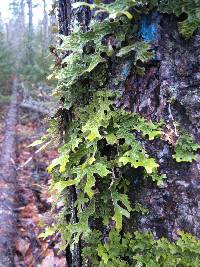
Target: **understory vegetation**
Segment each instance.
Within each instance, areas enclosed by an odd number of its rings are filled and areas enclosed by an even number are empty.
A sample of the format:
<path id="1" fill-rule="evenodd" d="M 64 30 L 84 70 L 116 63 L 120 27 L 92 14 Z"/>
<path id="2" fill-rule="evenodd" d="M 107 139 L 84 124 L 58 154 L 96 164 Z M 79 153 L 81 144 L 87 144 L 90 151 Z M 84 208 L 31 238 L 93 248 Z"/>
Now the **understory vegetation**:
<path id="1" fill-rule="evenodd" d="M 8 81 L 11 76 L 13 72 L 13 66 L 12 57 L 8 47 L 5 41 L 5 38 L 3 33 L 1 30 L 1 25 L 0 26 L 0 71 L 0 92 L 1 98 L 5 100 L 6 96 L 7 97 L 9 89 L 8 88 Z M 1 20 L 0 23 L 1 24 Z M 3 89 L 4 87 L 4 91 Z"/>
<path id="2" fill-rule="evenodd" d="M 164 142 L 170 141 L 164 138 L 166 121 L 148 121 L 138 114 L 119 108 L 121 94 L 120 90 L 110 90 L 108 80 L 110 62 L 117 58 L 124 58 L 131 56 L 134 63 L 133 70 L 139 75 L 145 75 L 145 63 L 154 59 L 154 52 L 151 48 L 151 42 L 146 42 L 138 37 L 138 26 L 141 20 L 141 15 L 156 11 L 164 13 L 174 14 L 178 17 L 185 15 L 183 20 L 178 23 L 180 34 L 186 39 L 191 38 L 196 29 L 200 26 L 200 3 L 194 0 L 186 1 L 182 0 L 174 1 L 145 1 L 117 0 L 110 4 L 104 4 L 97 0 L 93 5 L 83 2 L 74 3 L 74 8 L 85 6 L 94 12 L 94 17 L 89 24 L 89 30 L 85 31 L 81 26 L 77 28 L 68 36 L 58 35 L 62 42 L 56 49 L 57 53 L 68 55 L 63 57 L 60 66 L 56 66 L 53 73 L 48 79 L 58 79 L 58 84 L 53 94 L 61 99 L 62 106 L 52 120 L 48 135 L 41 140 L 42 143 L 50 140 L 54 142 L 58 134 L 62 133 L 63 141 L 58 158 L 53 161 L 48 170 L 53 176 L 51 190 L 58 193 L 58 203 L 62 200 L 65 204 L 51 228 L 47 228 L 46 233 L 40 236 L 45 237 L 56 232 L 61 234 L 63 241 L 63 250 L 70 244 L 72 251 L 81 239 L 82 245 L 83 266 L 88 266 L 89 262 L 93 266 L 135 266 L 139 267 L 146 266 L 200 266 L 200 241 L 191 235 L 183 232 L 178 233 L 179 237 L 176 242 L 171 242 L 164 238 L 156 240 L 151 232 L 139 232 L 136 226 L 134 232 L 127 232 L 125 226 L 128 219 L 133 220 L 132 213 L 145 211 L 145 207 L 130 202 L 130 185 L 133 186 L 135 177 L 126 177 L 127 170 L 141 170 L 143 179 L 149 179 L 158 186 L 162 186 L 167 178 L 166 174 L 160 172 L 157 160 L 149 154 L 145 144 L 161 138 Z M 196 159 L 196 155 L 199 145 L 194 142 L 191 136 L 177 125 L 178 132 L 176 142 L 170 144 L 173 153 L 172 158 L 177 162 L 191 162 Z M 70 200 L 70 188 L 75 188 L 77 198 L 72 204 Z M 69 220 L 71 212 L 77 212 L 77 221 Z M 97 18 L 101 12 L 107 17 L 102 21 Z M 120 84 L 117 79 L 115 85 Z"/>

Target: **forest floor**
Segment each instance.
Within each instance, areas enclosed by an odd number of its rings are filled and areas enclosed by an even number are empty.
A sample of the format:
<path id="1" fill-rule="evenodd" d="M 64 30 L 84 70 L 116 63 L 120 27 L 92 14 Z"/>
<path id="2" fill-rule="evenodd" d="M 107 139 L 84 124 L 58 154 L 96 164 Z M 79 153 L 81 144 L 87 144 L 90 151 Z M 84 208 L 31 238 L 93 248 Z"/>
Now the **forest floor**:
<path id="1" fill-rule="evenodd" d="M 13 130 L 16 135 L 16 156 L 15 164 L 17 184 L 17 196 L 16 200 L 17 204 L 17 208 L 15 211 L 17 219 L 17 234 L 14 241 L 15 253 L 15 266 L 20 267 L 33 267 L 37 266 L 46 267 L 66 267 L 66 261 L 65 256 L 59 253 L 59 247 L 60 239 L 58 235 L 44 240 L 37 236 L 44 230 L 42 226 L 44 223 L 50 225 L 51 223 L 51 216 L 50 212 L 52 203 L 52 198 L 48 192 L 48 188 L 51 178 L 45 170 L 53 158 L 55 158 L 57 154 L 57 150 L 41 152 L 36 154 L 36 148 L 30 148 L 28 147 L 31 143 L 45 132 L 44 122 L 42 124 L 42 117 L 40 113 L 34 112 L 27 109 L 21 108 L 18 106 L 17 110 L 18 114 L 18 121 L 16 126 Z M 5 122 L 8 111 L 8 107 L 6 105 L 2 105 L 0 109 L 0 152 L 3 143 L 5 140 Z"/>

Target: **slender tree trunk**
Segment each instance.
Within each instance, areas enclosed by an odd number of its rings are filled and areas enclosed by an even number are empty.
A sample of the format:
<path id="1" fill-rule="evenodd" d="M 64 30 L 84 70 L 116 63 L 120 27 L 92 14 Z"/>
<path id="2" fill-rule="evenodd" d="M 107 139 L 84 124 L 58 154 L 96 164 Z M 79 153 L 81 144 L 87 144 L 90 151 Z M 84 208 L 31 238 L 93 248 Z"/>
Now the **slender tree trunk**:
<path id="1" fill-rule="evenodd" d="M 27 0 L 28 8 L 28 22 L 29 20 L 28 27 L 28 58 L 29 64 L 32 64 L 33 62 L 33 57 L 32 59 L 33 53 L 33 42 L 32 44 L 33 38 L 33 32 L 34 34 L 33 29 L 33 5 L 32 0 Z"/>
<path id="2" fill-rule="evenodd" d="M 16 215 L 14 211 L 15 207 L 16 176 L 15 168 L 14 164 L 16 155 L 15 152 L 15 128 L 17 120 L 17 91 L 16 86 L 17 80 L 14 78 L 12 88 L 12 97 L 9 111 L 7 117 L 6 123 L 5 138 L 3 144 L 2 150 L 2 154 L 0 160 L 0 237 L 0 267 L 14 267 L 14 239 L 17 233 L 16 226 Z"/>
<path id="3" fill-rule="evenodd" d="M 43 0 L 43 53 L 44 55 L 47 51 L 47 48 L 49 43 L 48 28 L 48 18 L 47 9 L 46 0 Z"/>
<path id="4" fill-rule="evenodd" d="M 22 44 L 25 32 L 25 9 L 24 11 L 25 5 L 24 0 L 21 0 L 20 5 L 20 13 L 21 11 L 20 18 L 20 24 L 21 32 L 20 30 L 21 36 L 21 42 Z"/>
<path id="5" fill-rule="evenodd" d="M 70 31 L 71 17 L 71 1 L 67 0 L 60 0 L 59 3 L 59 12 L 58 16 L 59 20 L 59 30 L 60 34 L 67 35 L 69 35 Z"/>

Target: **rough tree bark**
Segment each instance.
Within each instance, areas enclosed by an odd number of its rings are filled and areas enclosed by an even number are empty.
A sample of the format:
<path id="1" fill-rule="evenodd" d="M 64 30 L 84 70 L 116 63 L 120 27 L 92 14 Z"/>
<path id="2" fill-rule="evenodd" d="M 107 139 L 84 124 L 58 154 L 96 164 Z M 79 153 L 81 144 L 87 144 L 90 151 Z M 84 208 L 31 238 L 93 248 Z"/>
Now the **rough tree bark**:
<path id="1" fill-rule="evenodd" d="M 128 77 L 125 88 L 130 88 L 130 103 L 131 109 L 138 112 L 148 118 L 157 119 L 164 118 L 170 128 L 174 130 L 175 123 L 177 123 L 194 137 L 199 144 L 200 140 L 200 134 L 199 130 L 200 122 L 200 71 L 199 67 L 200 59 L 200 49 L 199 45 L 200 37 L 200 31 L 196 32 L 195 36 L 187 41 L 182 38 L 178 32 L 176 19 L 172 16 L 161 16 L 157 26 L 157 35 L 155 40 L 156 54 L 157 60 L 148 67 L 145 77 L 137 81 L 132 72 Z M 157 188 L 146 182 L 139 185 L 138 194 L 140 200 L 148 207 L 150 211 L 149 215 L 144 218 L 139 219 L 139 226 L 143 229 L 153 230 L 158 237 L 162 236 L 166 236 L 172 240 L 177 238 L 176 234 L 178 230 L 183 230 L 200 237 L 200 157 L 192 163 L 176 163 L 172 158 L 172 148 L 165 143 L 160 141 L 153 143 L 149 149 L 157 158 L 163 172 L 167 174 L 166 182 L 164 188 Z"/>
<path id="2" fill-rule="evenodd" d="M 145 15 L 143 23 L 141 23 L 139 31 L 139 37 L 145 40 L 150 39 L 156 55 L 154 60 L 145 66 L 146 70 L 144 77 L 139 77 L 132 71 L 134 60 L 130 58 L 125 60 L 119 59 L 112 63 L 109 75 L 109 87 L 114 90 L 116 87 L 115 83 L 116 79 L 121 82 L 116 86 L 122 91 L 121 106 L 128 110 L 136 112 L 148 119 L 159 120 L 163 117 L 167 124 L 168 129 L 174 132 L 176 123 L 192 135 L 197 142 L 200 142 L 200 135 L 199 131 L 200 123 L 200 93 L 199 89 L 200 85 L 200 48 L 199 44 L 200 40 L 200 31 L 196 32 L 194 36 L 189 40 L 182 38 L 178 31 L 177 24 L 177 20 L 175 16 L 163 15 L 154 13 L 147 16 Z M 172 147 L 160 139 L 149 144 L 145 144 L 146 148 L 157 160 L 160 165 L 161 172 L 167 174 L 166 182 L 162 188 L 157 187 L 149 181 L 144 180 L 140 174 L 139 170 L 137 170 L 138 181 L 136 184 L 131 181 L 132 187 L 130 195 L 133 204 L 138 201 L 146 206 L 149 210 L 149 214 L 137 218 L 137 227 L 142 230 L 151 230 L 156 237 L 165 236 L 174 241 L 177 237 L 177 230 L 182 230 L 193 234 L 200 238 L 200 157 L 192 163 L 176 163 L 172 158 Z M 60 33 L 67 35 L 70 33 L 73 11 L 70 6 L 73 1 L 67 0 L 59 0 L 59 11 Z M 89 18 L 83 14 L 82 21 L 87 25 Z M 134 225 L 131 223 L 127 224 L 127 229 L 133 230 Z M 129 173 L 130 180 L 137 173 Z M 154 29 L 151 35 L 152 25 Z M 147 31 L 150 36 L 147 36 Z"/>
<path id="3" fill-rule="evenodd" d="M 5 138 L 3 144 L 2 150 L 2 154 L 0 160 L 0 237 L 0 267 L 14 267 L 14 240 L 16 233 L 16 216 L 15 212 L 16 192 L 16 175 L 14 163 L 16 154 L 15 153 L 15 127 L 17 120 L 17 92 L 16 85 L 17 81 L 14 78 L 12 88 L 12 97 L 10 106 L 6 121 Z"/>
<path id="4" fill-rule="evenodd" d="M 60 0 L 59 3 L 59 11 L 58 15 L 59 25 L 59 33 L 65 35 L 69 35 L 76 24 L 80 24 L 87 29 L 87 26 L 90 20 L 90 13 L 89 9 L 85 8 L 81 8 L 77 11 L 73 10 L 72 8 L 72 4 L 78 1 L 74 0 Z M 69 267 L 81 267 L 82 265 L 81 252 L 81 242 L 78 243 L 80 244 L 75 245 L 73 251 L 72 251 L 68 246 L 66 250 L 66 254 L 67 262 Z M 74 185 L 69 188 L 68 201 L 69 205 L 70 203 L 71 214 L 71 218 L 68 219 L 72 222 L 70 223 L 76 223 L 77 221 L 77 212 L 75 208 L 74 209 L 74 204 L 77 198 L 77 193 Z"/>

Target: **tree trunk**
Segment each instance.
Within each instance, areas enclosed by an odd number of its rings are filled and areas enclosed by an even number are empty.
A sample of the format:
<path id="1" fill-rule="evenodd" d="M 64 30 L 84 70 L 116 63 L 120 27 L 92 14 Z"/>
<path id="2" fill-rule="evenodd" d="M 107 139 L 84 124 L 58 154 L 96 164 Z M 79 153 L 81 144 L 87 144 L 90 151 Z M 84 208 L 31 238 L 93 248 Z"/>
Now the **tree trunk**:
<path id="1" fill-rule="evenodd" d="M 29 64 L 32 64 L 33 62 L 33 57 L 32 59 L 33 53 L 33 46 L 32 42 L 33 38 L 33 5 L 32 0 L 27 0 L 28 8 L 28 22 L 29 20 L 28 27 L 28 56 Z"/>
<path id="2" fill-rule="evenodd" d="M 73 28 L 77 23 L 80 24 L 84 25 L 86 30 L 86 28 L 90 20 L 90 11 L 87 9 L 82 9 L 77 12 L 75 12 L 72 8 L 72 4 L 75 2 L 79 2 L 75 0 L 60 0 L 59 3 L 59 12 L 58 16 L 59 24 L 59 33 L 65 35 L 69 35 L 71 32 Z M 71 251 L 69 247 L 68 247 L 66 251 L 67 257 L 67 262 L 69 267 L 81 267 L 82 265 L 81 252 L 81 243 L 79 242 L 80 243 L 75 245 L 73 250 Z M 75 207 L 74 209 L 74 204 L 77 198 L 77 193 L 75 187 L 76 186 L 71 186 L 70 190 L 69 188 L 68 202 L 70 206 L 71 212 L 71 218 L 69 219 L 71 223 L 76 223 L 77 221 L 77 211 Z"/>
<path id="3" fill-rule="evenodd" d="M 116 80 L 121 77 L 120 82 L 117 86 L 122 91 L 121 103 L 121 107 L 133 112 L 137 112 L 142 116 L 148 119 L 156 120 L 165 119 L 169 133 L 169 138 L 176 138 L 177 122 L 183 130 L 184 129 L 193 136 L 196 141 L 200 143 L 200 135 L 199 131 L 200 123 L 200 96 L 199 92 L 200 80 L 200 45 L 199 47 L 200 34 L 199 30 L 190 40 L 185 40 L 179 33 L 175 16 L 163 14 L 153 13 L 143 17 L 143 21 L 140 25 L 139 33 L 139 37 L 145 41 L 150 41 L 155 52 L 155 58 L 145 66 L 146 70 L 145 74 L 142 78 L 133 72 L 133 59 L 117 59 L 111 63 L 110 72 L 109 85 L 110 89 L 115 90 L 116 88 Z M 182 230 L 193 234 L 200 238 L 200 157 L 191 163 L 176 163 L 172 158 L 172 146 L 161 140 L 154 140 L 150 144 L 145 144 L 146 150 L 155 157 L 160 165 L 161 172 L 167 174 L 167 178 L 163 187 L 157 187 L 149 181 L 143 180 L 138 171 L 138 183 L 133 185 L 132 192 L 130 196 L 132 203 L 139 202 L 149 209 L 149 214 L 144 216 L 138 216 L 137 221 L 137 227 L 141 230 L 149 230 L 153 231 L 156 237 L 165 236 L 174 241 L 177 237 L 177 230 Z M 83 22 L 86 28 L 91 16 L 80 15 L 80 8 L 78 13 L 74 15 L 74 11 L 70 8 L 73 1 L 67 0 L 59 0 L 59 13 L 60 33 L 67 35 L 70 34 L 72 21 L 78 17 L 79 22 Z M 131 222 L 127 224 L 127 229 L 133 230 L 133 226 Z M 132 173 L 129 174 L 131 181 Z M 154 30 L 151 35 L 152 26 Z"/>
<path id="4" fill-rule="evenodd" d="M 16 175 L 14 163 L 16 155 L 15 152 L 15 128 L 17 120 L 17 92 L 16 85 L 17 81 L 14 78 L 12 88 L 12 97 L 9 111 L 7 117 L 6 123 L 5 138 L 3 143 L 1 159 L 0 160 L 0 237 L 0 267 L 14 267 L 14 239 L 16 235 L 16 215 L 14 211 L 15 207 L 16 199 L 15 200 L 16 194 L 15 195 L 16 185 Z"/>
<path id="5" fill-rule="evenodd" d="M 21 12 L 20 17 L 20 45 L 23 45 L 24 44 L 25 30 L 25 9 L 24 11 L 25 5 L 24 0 L 21 0 L 20 5 L 20 14 Z"/>
<path id="6" fill-rule="evenodd" d="M 125 91 L 129 100 L 130 109 L 139 113 L 147 118 L 158 119 L 165 119 L 168 128 L 175 136 L 177 123 L 185 130 L 192 135 L 197 142 L 200 142 L 200 134 L 199 130 L 200 122 L 200 96 L 199 92 L 200 80 L 200 71 L 199 67 L 200 59 L 200 53 L 199 42 L 200 34 L 199 30 L 191 39 L 187 41 L 180 36 L 177 27 L 177 22 L 174 16 L 162 16 L 158 15 L 156 20 L 157 28 L 157 34 L 154 40 L 156 55 L 156 59 L 152 64 L 147 67 L 146 76 L 138 80 L 131 71 L 125 83 Z M 191 163 L 176 163 L 172 158 L 172 149 L 166 142 L 156 141 L 148 148 L 152 155 L 156 155 L 158 161 L 162 172 L 167 174 L 167 178 L 163 188 L 157 188 L 146 182 L 142 185 L 138 185 L 138 196 L 140 201 L 149 208 L 150 212 L 148 216 L 139 219 L 139 227 L 142 229 L 147 229 L 155 231 L 157 237 L 166 236 L 173 240 L 177 238 L 176 234 L 179 229 L 193 234 L 200 237 L 200 174 L 200 157 Z M 150 24 L 155 23 L 155 15 L 148 17 Z"/>
<path id="7" fill-rule="evenodd" d="M 47 11 L 46 0 L 43 0 L 43 54 L 45 54 L 48 49 L 47 48 L 49 43 L 48 28 L 48 16 Z"/>

